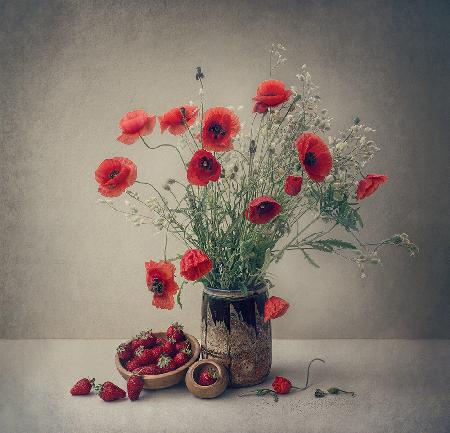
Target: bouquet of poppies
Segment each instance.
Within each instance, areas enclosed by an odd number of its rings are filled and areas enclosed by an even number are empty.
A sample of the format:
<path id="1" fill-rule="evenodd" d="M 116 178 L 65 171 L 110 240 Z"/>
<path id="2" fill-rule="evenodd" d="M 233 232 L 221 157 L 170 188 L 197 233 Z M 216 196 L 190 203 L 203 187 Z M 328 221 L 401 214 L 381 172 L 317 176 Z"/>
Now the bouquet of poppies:
<path id="1" fill-rule="evenodd" d="M 404 245 L 413 256 L 418 250 L 404 232 L 380 241 L 367 243 L 360 238 L 360 231 L 363 225 L 359 212 L 361 204 L 389 179 L 385 174 L 366 173 L 366 165 L 379 149 L 373 138 L 374 129 L 355 118 L 347 130 L 330 137 L 331 118 L 326 109 L 320 108 L 320 97 L 304 64 L 297 76 L 298 84 L 289 87 L 272 77 L 280 65 L 284 63 L 284 48 L 279 44 L 271 47 L 269 79 L 261 82 L 256 87 L 250 122 L 246 126 L 238 114 L 244 107 L 206 107 L 205 76 L 201 68 L 197 68 L 195 77 L 200 87 L 198 104 L 191 103 L 173 108 L 158 117 L 141 109 L 127 113 L 120 121 L 121 133 L 117 140 L 126 145 L 142 143 L 150 151 L 164 146 L 178 159 L 186 174 L 182 179 L 171 178 L 160 188 L 146 181 L 144 175 L 138 179 L 136 163 L 124 157 L 108 158 L 101 163 L 95 173 L 99 193 L 107 198 L 101 200 L 115 210 L 122 213 L 137 226 L 152 224 L 159 230 L 176 237 L 186 245 L 187 252 L 171 259 L 156 260 L 145 262 L 147 285 L 153 296 L 153 306 L 166 309 L 173 309 L 175 296 L 181 307 L 180 294 L 185 281 L 198 281 L 215 290 L 247 292 L 269 285 L 268 270 L 271 263 L 279 261 L 287 251 L 299 250 L 308 263 L 318 268 L 313 252 L 320 251 L 338 255 L 357 264 L 364 278 L 366 264 L 380 264 L 379 250 L 386 245 Z M 153 144 L 150 137 L 158 120 L 161 132 L 178 139 L 172 143 Z M 176 266 L 172 263 L 180 259 L 180 273 L 184 280 L 179 286 L 175 279 Z M 124 194 L 128 195 L 123 208 L 110 199 Z M 148 188 L 151 194 L 147 195 L 134 189 L 136 185 Z"/>

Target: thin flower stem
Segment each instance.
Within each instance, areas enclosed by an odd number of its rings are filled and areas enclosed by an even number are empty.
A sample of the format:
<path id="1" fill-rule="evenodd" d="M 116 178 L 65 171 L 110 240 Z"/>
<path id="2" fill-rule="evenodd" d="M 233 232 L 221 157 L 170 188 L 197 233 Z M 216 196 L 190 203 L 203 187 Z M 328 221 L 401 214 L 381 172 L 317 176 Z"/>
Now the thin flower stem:
<path id="1" fill-rule="evenodd" d="M 181 154 L 181 153 L 177 147 L 171 144 L 164 143 L 153 147 L 148 145 L 142 136 L 140 136 L 140 138 L 144 144 L 148 149 L 153 150 L 157 149 L 161 147 L 170 147 L 176 150 L 184 166 L 186 167 L 186 164 Z"/>

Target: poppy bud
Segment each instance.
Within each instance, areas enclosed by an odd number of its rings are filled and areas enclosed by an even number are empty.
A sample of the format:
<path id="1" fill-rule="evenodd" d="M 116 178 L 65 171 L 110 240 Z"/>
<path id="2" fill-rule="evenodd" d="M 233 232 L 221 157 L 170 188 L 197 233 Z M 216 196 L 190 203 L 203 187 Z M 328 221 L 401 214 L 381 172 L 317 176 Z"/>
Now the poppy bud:
<path id="1" fill-rule="evenodd" d="M 164 184 L 163 187 L 164 190 L 169 191 L 171 190 L 170 185 L 166 184 Z"/>
<path id="2" fill-rule="evenodd" d="M 176 179 L 170 178 L 166 181 L 168 182 L 166 183 L 170 185 L 175 183 L 176 181 L 174 180 Z"/>
<path id="3" fill-rule="evenodd" d="M 249 150 L 250 154 L 255 154 L 256 152 L 257 147 L 255 141 L 253 140 L 250 141 L 250 146 Z"/>
<path id="4" fill-rule="evenodd" d="M 204 77 L 204 73 L 202 71 L 200 66 L 197 67 L 196 79 L 197 81 L 203 79 Z"/>
<path id="5" fill-rule="evenodd" d="M 353 125 L 358 125 L 360 123 L 360 119 L 357 115 L 357 117 L 355 117 L 353 123 L 355 124 Z"/>
<path id="6" fill-rule="evenodd" d="M 316 398 L 321 398 L 325 397 L 326 393 L 322 390 L 320 389 L 316 389 L 315 393 L 314 394 Z"/>

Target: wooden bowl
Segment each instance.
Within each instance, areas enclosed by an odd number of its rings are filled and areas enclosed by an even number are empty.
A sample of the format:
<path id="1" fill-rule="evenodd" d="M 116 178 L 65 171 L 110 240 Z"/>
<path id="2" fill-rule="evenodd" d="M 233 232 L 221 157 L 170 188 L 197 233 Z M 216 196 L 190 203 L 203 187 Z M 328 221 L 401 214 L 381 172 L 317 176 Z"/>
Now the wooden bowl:
<path id="1" fill-rule="evenodd" d="M 191 345 L 192 353 L 192 357 L 187 363 L 173 371 L 157 375 L 142 375 L 144 382 L 144 389 L 161 389 L 170 387 L 177 384 L 182 381 L 185 376 L 188 369 L 194 362 L 198 360 L 200 353 L 200 344 L 196 338 L 189 334 L 185 333 L 186 339 L 188 339 Z M 122 377 L 127 381 L 132 374 L 132 373 L 123 367 L 116 353 L 115 360 L 116 367 Z M 161 337 L 166 338 L 166 332 L 157 332 L 153 334 L 157 337 Z"/>
<path id="2" fill-rule="evenodd" d="M 229 376 L 228 371 L 224 364 L 218 360 L 210 358 L 201 360 L 194 363 L 190 366 L 185 378 L 186 386 L 193 395 L 199 398 L 214 398 L 222 394 L 228 386 L 229 380 Z M 203 386 L 198 383 L 198 378 L 202 371 L 208 368 L 215 368 L 217 371 L 219 376 L 216 382 L 208 386 Z"/>

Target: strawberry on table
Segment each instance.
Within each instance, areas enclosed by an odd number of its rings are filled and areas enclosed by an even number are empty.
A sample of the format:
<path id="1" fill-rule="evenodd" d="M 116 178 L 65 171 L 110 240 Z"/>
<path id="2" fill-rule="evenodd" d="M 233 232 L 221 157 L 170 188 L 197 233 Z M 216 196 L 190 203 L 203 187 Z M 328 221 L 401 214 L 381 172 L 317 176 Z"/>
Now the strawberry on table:
<path id="1" fill-rule="evenodd" d="M 214 384 L 217 380 L 218 376 L 216 370 L 212 368 L 208 368 L 201 372 L 199 376 L 198 383 L 203 386 L 208 386 Z"/>
<path id="2" fill-rule="evenodd" d="M 140 375 L 133 373 L 133 375 L 128 379 L 127 384 L 128 398 L 132 401 L 138 400 L 144 385 L 144 382 Z"/>
<path id="3" fill-rule="evenodd" d="M 110 381 L 106 381 L 106 382 L 100 385 L 96 385 L 94 389 L 97 391 L 100 398 L 105 401 L 108 402 L 124 398 L 126 397 L 126 392 L 122 389 Z"/>
<path id="4" fill-rule="evenodd" d="M 95 381 L 94 377 L 93 379 L 92 379 L 85 378 L 81 379 L 71 388 L 70 393 L 73 395 L 86 395 L 90 393 L 91 389 L 95 382 Z"/>

